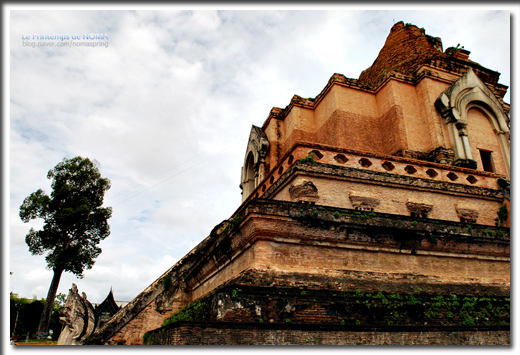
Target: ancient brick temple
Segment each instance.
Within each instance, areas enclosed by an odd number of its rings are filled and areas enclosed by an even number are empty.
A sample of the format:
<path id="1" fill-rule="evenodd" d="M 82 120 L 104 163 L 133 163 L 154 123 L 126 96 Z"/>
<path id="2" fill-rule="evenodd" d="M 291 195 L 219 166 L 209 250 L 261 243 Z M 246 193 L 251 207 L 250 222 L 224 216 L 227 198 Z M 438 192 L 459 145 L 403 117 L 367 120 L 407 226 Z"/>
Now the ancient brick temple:
<path id="1" fill-rule="evenodd" d="M 209 236 L 101 327 L 91 338 L 92 343 L 126 344 L 509 344 L 510 244 L 509 217 L 510 144 L 509 105 L 502 100 L 508 87 L 498 83 L 499 74 L 469 59 L 470 51 L 458 48 L 443 49 L 441 39 L 426 35 L 424 29 L 400 22 L 394 25 L 375 62 L 355 80 L 335 73 L 316 98 L 294 97 L 286 108 L 273 108 L 262 127 L 252 127 L 241 177 L 243 203 L 231 217 L 214 228 Z"/>

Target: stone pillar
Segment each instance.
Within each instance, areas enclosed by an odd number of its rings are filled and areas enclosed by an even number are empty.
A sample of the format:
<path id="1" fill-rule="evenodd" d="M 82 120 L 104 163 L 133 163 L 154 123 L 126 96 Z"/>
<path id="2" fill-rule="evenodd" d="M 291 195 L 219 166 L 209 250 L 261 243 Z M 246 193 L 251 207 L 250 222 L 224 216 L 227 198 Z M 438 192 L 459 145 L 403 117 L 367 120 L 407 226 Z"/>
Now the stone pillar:
<path id="1" fill-rule="evenodd" d="M 457 126 L 459 133 L 460 138 L 461 136 L 462 143 L 464 150 L 465 159 L 469 159 L 467 160 L 473 159 L 469 142 L 468 135 L 466 130 L 467 124 L 466 122 L 459 122 L 456 124 L 456 128 Z"/>
<path id="2" fill-rule="evenodd" d="M 510 175 L 510 151 L 505 147 L 509 147 L 510 143 L 509 142 L 510 132 L 500 131 L 498 133 L 497 131 L 497 136 L 504 163 L 506 170 L 507 176 L 509 179 Z"/>

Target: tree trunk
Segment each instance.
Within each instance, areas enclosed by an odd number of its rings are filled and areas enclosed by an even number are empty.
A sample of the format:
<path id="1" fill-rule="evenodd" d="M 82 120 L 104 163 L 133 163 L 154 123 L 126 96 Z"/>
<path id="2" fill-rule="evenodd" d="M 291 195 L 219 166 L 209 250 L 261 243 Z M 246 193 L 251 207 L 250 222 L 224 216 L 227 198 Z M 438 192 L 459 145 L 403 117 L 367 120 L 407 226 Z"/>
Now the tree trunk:
<path id="1" fill-rule="evenodd" d="M 52 307 L 58 288 L 62 273 L 63 273 L 63 269 L 59 269 L 55 268 L 53 277 L 44 306 L 39 325 L 38 332 L 48 333 L 50 324 L 50 319 L 52 312 Z"/>

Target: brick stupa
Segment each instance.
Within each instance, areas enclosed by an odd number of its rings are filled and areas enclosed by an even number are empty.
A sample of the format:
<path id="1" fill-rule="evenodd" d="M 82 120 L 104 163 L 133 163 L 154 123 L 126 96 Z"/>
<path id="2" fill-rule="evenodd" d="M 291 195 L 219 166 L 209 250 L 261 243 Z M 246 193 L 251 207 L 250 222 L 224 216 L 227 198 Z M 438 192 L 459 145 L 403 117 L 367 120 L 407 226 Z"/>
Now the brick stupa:
<path id="1" fill-rule="evenodd" d="M 502 101 L 507 87 L 498 83 L 499 74 L 468 59 L 470 51 L 460 48 L 443 49 L 441 39 L 426 35 L 424 29 L 400 22 L 394 25 L 376 61 L 355 80 L 335 73 L 315 99 L 295 96 L 285 109 L 273 108 L 262 127 L 252 127 L 244 159 L 241 181 L 243 203 L 231 217 L 214 228 L 209 236 L 94 333 L 91 342 L 109 344 L 386 344 L 510 344 L 509 319 L 510 267 L 509 193 L 510 159 L 509 105 Z"/>

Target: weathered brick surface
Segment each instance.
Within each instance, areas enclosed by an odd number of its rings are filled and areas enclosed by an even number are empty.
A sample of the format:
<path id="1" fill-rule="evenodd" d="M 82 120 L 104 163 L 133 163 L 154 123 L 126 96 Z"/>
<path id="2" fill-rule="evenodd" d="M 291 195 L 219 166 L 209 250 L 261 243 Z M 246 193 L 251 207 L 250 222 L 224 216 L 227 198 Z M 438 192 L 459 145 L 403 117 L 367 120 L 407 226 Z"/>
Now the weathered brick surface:
<path id="1" fill-rule="evenodd" d="M 411 215 L 406 203 L 410 200 L 414 200 L 431 204 L 433 207 L 427 218 L 450 221 L 461 222 L 456 210 L 457 203 L 461 201 L 460 196 L 446 192 L 438 192 L 413 189 L 406 190 L 402 189 L 398 190 L 392 186 L 379 185 L 375 186 L 365 184 L 361 181 L 335 180 L 324 178 L 318 178 L 305 174 L 298 174 L 290 184 L 273 197 L 280 200 L 291 201 L 288 190 L 289 186 L 306 181 L 312 181 L 317 188 L 320 197 L 316 204 L 337 207 L 345 207 L 354 208 L 349 198 L 354 192 L 360 194 L 376 198 L 381 202 L 374 211 L 402 215 Z M 502 199 L 485 200 L 478 196 L 471 197 L 467 196 L 463 201 L 474 206 L 479 213 L 477 224 L 494 226 L 498 210 L 502 203 Z"/>
<path id="2" fill-rule="evenodd" d="M 405 138 L 406 134 L 403 114 L 402 109 L 398 106 L 393 106 L 382 115 L 379 120 L 381 147 L 381 153 L 384 154 L 393 155 L 402 150 L 409 149 Z"/>
<path id="3" fill-rule="evenodd" d="M 235 288 L 245 290 L 254 288 L 258 290 L 257 294 L 277 296 L 278 292 L 284 291 L 298 296 L 302 290 L 307 290 L 308 296 L 313 298 L 311 291 L 327 293 L 329 303 L 336 297 L 342 297 L 343 292 L 359 292 L 375 294 L 379 292 L 408 294 L 413 293 L 423 293 L 427 295 L 434 295 L 438 294 L 449 295 L 453 294 L 473 296 L 486 295 L 497 295 L 506 297 L 510 292 L 510 286 L 500 282 L 485 285 L 474 281 L 469 283 L 444 282 L 438 278 L 429 278 L 425 275 L 400 272 L 396 271 L 391 274 L 366 271 L 347 270 L 334 273 L 304 273 L 276 271 L 272 269 L 252 269 L 242 273 L 228 286 L 228 290 Z"/>
<path id="4" fill-rule="evenodd" d="M 510 332 L 502 327 L 497 329 L 481 328 L 476 328 L 469 330 L 455 327 L 435 328 L 419 328 L 390 330 L 382 328 L 356 328 L 338 329 L 339 327 L 326 329 L 283 326 L 230 324 L 179 324 L 162 332 L 154 333 L 152 337 L 152 344 L 159 345 L 510 345 Z"/>
<path id="5" fill-rule="evenodd" d="M 410 200 L 426 202 L 434 205 L 429 218 L 451 221 L 461 221 L 455 207 L 462 201 L 475 206 L 479 213 L 478 224 L 494 226 L 499 206 L 510 203 L 504 200 L 502 192 L 498 190 L 497 175 L 477 175 L 475 171 L 468 169 L 454 171 L 451 167 L 435 164 L 423 164 L 409 160 L 409 164 L 391 160 L 367 157 L 372 164 L 368 167 L 361 167 L 359 163 L 362 157 L 345 152 L 344 156 L 349 160 L 344 164 L 333 159 L 339 153 L 320 150 L 325 156 L 318 163 L 307 165 L 292 164 L 293 168 L 287 166 L 285 174 L 280 181 L 276 180 L 271 184 L 266 182 L 265 197 L 280 200 L 290 201 L 289 186 L 311 180 L 317 188 L 320 198 L 316 203 L 320 205 L 339 207 L 352 207 L 349 197 L 353 192 L 364 193 L 381 201 L 374 211 L 402 215 L 411 215 L 405 204 Z M 383 165 L 391 161 L 394 170 L 386 171 Z M 415 172 L 410 175 L 405 169 L 412 166 Z M 457 180 L 451 181 L 449 173 L 455 174 Z M 471 177 L 475 177 L 476 183 L 469 182 Z M 437 174 L 433 177 L 429 175 L 432 171 Z M 322 172 L 321 176 L 316 176 L 316 172 Z M 261 191 L 263 186 L 258 186 Z M 461 193 L 466 195 L 461 197 Z"/>
<path id="6" fill-rule="evenodd" d="M 389 174 L 388 176 L 401 175 L 410 181 L 412 181 L 416 178 L 431 180 L 433 184 L 439 181 L 443 181 L 457 186 L 461 185 L 477 187 L 477 188 L 498 189 L 497 179 L 502 176 L 496 174 L 444 164 L 437 164 L 406 157 L 388 156 L 381 154 L 364 152 L 356 150 L 340 148 L 318 144 L 300 143 L 293 146 L 291 149 L 271 171 L 267 174 L 266 179 L 259 184 L 255 191 L 258 195 L 254 193 L 249 197 L 262 197 L 267 189 L 274 185 L 278 185 L 278 180 L 287 178 L 288 174 L 285 174 L 298 160 L 307 156 L 314 150 L 320 151 L 324 156 L 317 162 L 338 166 L 358 169 L 360 176 L 370 180 L 369 175 L 363 175 L 365 171 L 372 171 L 383 172 Z M 368 158 L 373 164 L 369 166 L 361 166 L 359 162 L 362 158 Z M 390 162 L 397 168 L 389 171 L 385 169 L 383 163 Z M 438 173 L 434 178 L 425 173 L 429 168 L 435 169 Z M 343 154 L 349 160 L 346 162 L 337 161 L 335 157 L 339 154 Z M 404 169 L 409 165 L 414 167 L 418 172 L 410 174 Z M 447 175 L 452 172 L 457 175 L 457 180 L 451 180 Z M 477 179 L 472 182 L 467 179 L 472 175 Z M 279 173 L 279 167 L 283 167 L 284 174 Z M 268 192 L 265 196 L 272 196 Z M 288 162 L 292 160 L 292 164 Z"/>
<path id="7" fill-rule="evenodd" d="M 379 133 L 378 123 L 377 119 L 364 115 L 336 110 L 324 124 L 320 128 L 316 133 L 316 143 L 320 143 L 357 150 L 364 150 L 378 153 L 382 151 L 382 142 Z M 354 126 L 358 134 L 351 134 Z"/>
<path id="8" fill-rule="evenodd" d="M 510 323 L 509 301 L 509 292 L 496 287 L 464 287 L 459 284 L 444 289 L 438 286 L 433 289 L 427 279 L 403 280 L 400 284 L 395 281 L 389 282 L 370 280 L 356 281 L 348 275 L 334 279 L 315 277 L 312 283 L 301 274 L 285 273 L 270 271 L 270 275 L 265 275 L 260 271 L 250 270 L 236 280 L 219 290 L 208 299 L 211 304 L 210 313 L 205 317 L 210 321 L 252 323 L 293 324 L 386 326 L 411 325 L 449 325 L 453 326 L 465 324 L 484 326 Z M 254 277 L 263 281 L 276 280 L 281 282 L 269 287 L 252 286 L 243 282 Z"/>
<path id="9" fill-rule="evenodd" d="M 154 301 L 143 310 L 133 319 L 126 324 L 125 327 L 114 334 L 107 343 L 113 345 L 143 345 L 143 336 L 147 330 L 158 328 L 163 324 L 164 320 L 180 309 L 180 306 L 175 307 L 171 310 L 166 312 L 157 312 Z"/>
<path id="10" fill-rule="evenodd" d="M 509 345 L 509 327 L 496 324 L 509 324 L 509 289 L 497 286 L 477 284 L 435 283 L 423 275 L 403 274 L 396 278 L 386 277 L 382 274 L 361 272 L 349 272 L 341 276 L 335 275 L 281 272 L 269 270 L 248 270 L 201 301 L 211 306 L 205 308 L 207 322 L 203 324 L 195 322 L 174 324 L 149 332 L 146 336 L 148 343 L 177 345 L 196 344 L 230 345 L 241 344 L 270 344 L 263 335 L 267 333 L 283 331 L 287 339 L 276 338 L 277 344 L 359 344 L 366 342 L 372 344 L 475 344 Z M 428 334 L 416 337 L 419 332 Z M 385 342 L 380 343 L 382 334 Z M 465 335 L 456 336 L 459 332 Z"/>
<path id="11" fill-rule="evenodd" d="M 427 59 L 444 59 L 442 48 L 442 43 L 440 39 L 425 35 L 424 30 L 412 25 L 406 25 L 401 22 L 397 22 L 392 28 L 383 47 L 380 51 L 377 58 L 370 68 L 364 71 L 360 74 L 359 81 L 368 82 L 375 84 L 382 80 L 384 73 L 397 70 L 400 73 L 406 75 L 412 75 L 419 65 L 424 63 Z"/>
<path id="12" fill-rule="evenodd" d="M 452 148 L 447 129 L 447 125 L 443 121 L 432 103 L 438 98 L 439 94 L 447 89 L 449 85 L 445 82 L 429 78 L 425 78 L 417 83 L 416 88 L 416 92 L 419 109 L 419 114 L 426 120 L 425 124 L 428 130 L 427 135 L 431 145 L 425 150 L 431 151 L 438 147 Z M 459 78 L 452 78 L 453 81 Z M 443 75 L 447 75 L 444 72 Z"/>
<path id="13" fill-rule="evenodd" d="M 435 221 L 406 217 L 396 220 L 394 216 L 381 214 L 363 220 L 362 215 L 358 218 L 350 211 L 347 217 L 342 216 L 347 210 L 309 208 L 305 205 L 268 201 L 249 206 L 244 215 L 249 216 L 246 223 L 248 234 L 243 230 L 236 238 L 248 241 L 252 247 L 233 257 L 233 263 L 222 265 L 219 271 L 192 291 L 199 295 L 207 294 L 216 285 L 223 283 L 248 268 L 255 268 L 312 274 L 326 273 L 337 276 L 347 271 L 363 271 L 380 273 L 386 277 L 403 272 L 422 275 L 433 283 L 455 282 L 509 285 L 509 241 L 507 233 L 502 237 L 486 233 L 494 228 L 474 225 L 469 235 L 467 225 L 455 222 Z M 339 217 L 334 217 L 333 212 L 338 212 Z M 371 274 L 365 274 L 365 278 L 369 279 Z"/>

